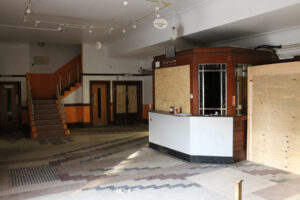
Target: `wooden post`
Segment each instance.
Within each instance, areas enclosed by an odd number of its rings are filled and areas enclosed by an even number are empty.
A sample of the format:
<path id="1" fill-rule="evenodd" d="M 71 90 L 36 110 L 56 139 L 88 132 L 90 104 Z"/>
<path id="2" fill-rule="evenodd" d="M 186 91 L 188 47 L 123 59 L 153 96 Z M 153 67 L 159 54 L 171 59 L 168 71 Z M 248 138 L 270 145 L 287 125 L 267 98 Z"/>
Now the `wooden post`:
<path id="1" fill-rule="evenodd" d="M 236 182 L 235 187 L 236 185 L 236 191 L 235 200 L 242 200 L 242 184 L 243 180 L 239 180 L 241 181 Z"/>

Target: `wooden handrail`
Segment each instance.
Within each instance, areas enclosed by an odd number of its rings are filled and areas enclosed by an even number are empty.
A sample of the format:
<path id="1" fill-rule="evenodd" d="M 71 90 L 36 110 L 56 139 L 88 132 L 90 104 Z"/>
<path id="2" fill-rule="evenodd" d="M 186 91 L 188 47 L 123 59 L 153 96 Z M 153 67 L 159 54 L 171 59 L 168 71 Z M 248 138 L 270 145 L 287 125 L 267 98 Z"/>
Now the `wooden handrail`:
<path id="1" fill-rule="evenodd" d="M 62 93 L 63 90 L 70 87 L 70 85 L 80 82 L 81 73 L 82 75 L 78 62 L 76 68 L 68 73 L 60 74 L 59 77 L 57 84 L 58 88 L 57 89 L 58 92 Z"/>

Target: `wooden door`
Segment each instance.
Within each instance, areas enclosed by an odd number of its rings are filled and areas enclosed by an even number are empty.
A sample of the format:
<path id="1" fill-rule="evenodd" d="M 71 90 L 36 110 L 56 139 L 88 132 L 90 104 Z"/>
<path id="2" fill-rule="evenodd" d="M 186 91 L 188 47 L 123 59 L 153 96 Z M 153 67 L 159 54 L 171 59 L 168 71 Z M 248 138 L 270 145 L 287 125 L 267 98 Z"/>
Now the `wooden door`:
<path id="1" fill-rule="evenodd" d="M 138 122 L 141 118 L 142 110 L 142 84 L 143 83 L 134 81 L 135 82 L 114 82 L 114 118 L 116 123 L 134 123 Z"/>
<path id="2" fill-rule="evenodd" d="M 20 113 L 21 105 L 20 98 L 19 83 L 13 82 L 4 82 L 0 83 L 0 130 L 10 131 L 14 130 L 18 130 L 20 127 Z"/>
<path id="3" fill-rule="evenodd" d="M 107 124 L 108 122 L 108 117 L 109 113 L 108 108 L 108 103 L 109 97 L 108 93 L 109 87 L 108 89 L 108 84 L 97 83 L 93 83 L 91 93 L 92 93 L 91 97 L 92 107 L 92 114 L 93 124 Z"/>

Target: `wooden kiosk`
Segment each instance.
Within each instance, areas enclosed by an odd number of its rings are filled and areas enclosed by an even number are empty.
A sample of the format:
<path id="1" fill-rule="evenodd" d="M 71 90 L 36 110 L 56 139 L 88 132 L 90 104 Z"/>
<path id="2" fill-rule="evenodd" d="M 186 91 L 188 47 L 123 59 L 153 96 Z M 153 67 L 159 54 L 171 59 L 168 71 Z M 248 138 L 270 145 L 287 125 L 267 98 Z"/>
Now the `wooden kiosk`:
<path id="1" fill-rule="evenodd" d="M 162 150 L 176 156 L 193 162 L 232 163 L 246 159 L 247 117 L 247 68 L 256 65 L 272 63 L 276 61 L 276 57 L 272 52 L 229 47 L 223 48 L 197 48 L 176 53 L 176 57 L 168 58 L 164 55 L 154 57 L 153 66 L 153 110 L 149 114 L 149 146 L 155 149 Z M 182 114 L 175 115 L 169 113 L 170 106 L 181 107 Z"/>

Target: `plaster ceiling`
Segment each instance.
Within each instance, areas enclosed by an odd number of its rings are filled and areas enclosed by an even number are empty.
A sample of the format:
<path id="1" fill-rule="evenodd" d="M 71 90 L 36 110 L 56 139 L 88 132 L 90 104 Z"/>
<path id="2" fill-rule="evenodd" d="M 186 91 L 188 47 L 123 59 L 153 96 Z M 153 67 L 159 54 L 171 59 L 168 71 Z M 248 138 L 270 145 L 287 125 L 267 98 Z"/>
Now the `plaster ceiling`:
<path id="1" fill-rule="evenodd" d="M 32 12 L 31 16 L 38 19 L 72 23 L 111 26 L 111 25 L 120 26 L 132 21 L 154 10 L 155 4 L 144 0 L 128 0 L 128 6 L 124 6 L 121 0 L 32 0 Z M 34 28 L 33 23 L 23 23 L 23 16 L 27 0 L 0 0 L 0 7 L 3 8 L 0 13 L 0 40 L 40 41 L 56 43 L 66 43 L 79 44 L 83 42 L 87 42 L 99 40 L 109 40 L 121 35 L 123 34 L 119 32 L 108 36 L 107 30 L 95 30 L 92 36 L 83 30 L 67 30 L 63 33 L 52 31 L 48 31 L 24 29 L 23 27 L 27 27 Z M 162 11 L 162 15 L 169 15 L 171 10 L 180 11 L 191 7 L 205 0 L 168 0 L 172 4 Z M 150 16 L 149 19 L 142 20 L 138 25 L 138 27 L 146 23 L 152 23 L 154 16 Z M 56 27 L 46 26 L 40 25 L 41 28 L 58 28 Z"/>

